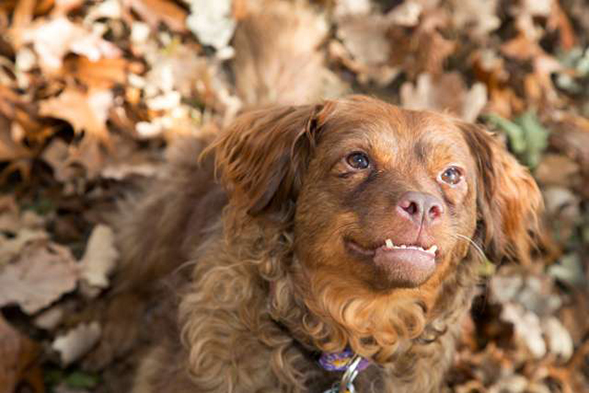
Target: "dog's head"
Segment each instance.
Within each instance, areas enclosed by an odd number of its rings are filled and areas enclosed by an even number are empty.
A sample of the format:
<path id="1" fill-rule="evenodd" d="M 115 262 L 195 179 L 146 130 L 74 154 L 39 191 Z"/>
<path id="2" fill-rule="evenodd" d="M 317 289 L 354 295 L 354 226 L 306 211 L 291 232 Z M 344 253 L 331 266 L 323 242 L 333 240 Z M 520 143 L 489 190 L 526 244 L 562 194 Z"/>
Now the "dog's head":
<path id="1" fill-rule="evenodd" d="M 491 260 L 498 261 L 504 257 L 526 259 L 529 252 L 529 235 L 542 202 L 537 186 L 530 175 L 491 134 L 480 128 L 442 114 L 404 110 L 368 97 L 352 97 L 319 105 L 258 110 L 244 115 L 216 142 L 217 163 L 229 190 L 232 206 L 259 220 L 286 220 L 294 235 L 294 255 L 302 273 L 298 278 L 308 307 L 336 327 L 324 335 L 339 331 L 340 344 L 351 344 L 358 350 L 367 339 L 382 345 L 396 340 L 400 331 L 414 337 L 422 330 L 425 317 L 408 316 L 401 324 L 399 315 L 391 316 L 390 308 L 403 303 L 420 304 L 421 311 L 431 306 L 443 285 L 475 246 L 483 249 Z"/>

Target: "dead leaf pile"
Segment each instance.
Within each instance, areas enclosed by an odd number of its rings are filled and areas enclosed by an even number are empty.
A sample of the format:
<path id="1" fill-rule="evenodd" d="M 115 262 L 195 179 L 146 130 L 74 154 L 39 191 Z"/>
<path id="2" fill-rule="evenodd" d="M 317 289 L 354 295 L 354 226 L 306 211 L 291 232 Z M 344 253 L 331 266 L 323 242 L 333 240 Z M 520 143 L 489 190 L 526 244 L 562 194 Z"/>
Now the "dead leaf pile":
<path id="1" fill-rule="evenodd" d="M 103 326 L 76 316 L 92 308 L 108 290 L 117 265 L 116 229 L 107 224 L 117 201 L 146 178 L 157 176 L 167 147 L 174 139 L 201 133 L 211 123 L 222 126 L 265 94 L 269 104 L 276 94 L 295 104 L 309 97 L 337 97 L 350 92 L 369 94 L 406 107 L 450 112 L 468 121 L 479 121 L 503 138 L 512 153 L 532 171 L 544 195 L 546 232 L 531 266 L 488 265 L 483 275 L 495 271 L 475 303 L 471 317 L 466 320 L 448 388 L 457 393 L 533 392 L 561 393 L 589 391 L 589 240 L 589 6 L 585 0 L 405 0 L 401 1 L 347 0 L 281 2 L 281 13 L 271 15 L 264 43 L 285 14 L 301 27 L 291 39 L 302 44 L 300 54 L 284 53 L 284 62 L 302 56 L 300 86 L 285 93 L 283 86 L 266 86 L 267 76 L 281 75 L 282 68 L 269 69 L 266 76 L 242 70 L 246 78 L 236 78 L 234 71 L 255 55 L 263 61 L 265 50 L 242 40 L 240 30 L 250 14 L 281 0 L 6 0 L 0 2 L 0 232 L 0 358 L 0 386 L 11 392 L 26 386 L 35 392 L 116 392 L 125 374 L 112 363 L 99 376 L 80 369 L 81 360 L 100 338 Z"/>

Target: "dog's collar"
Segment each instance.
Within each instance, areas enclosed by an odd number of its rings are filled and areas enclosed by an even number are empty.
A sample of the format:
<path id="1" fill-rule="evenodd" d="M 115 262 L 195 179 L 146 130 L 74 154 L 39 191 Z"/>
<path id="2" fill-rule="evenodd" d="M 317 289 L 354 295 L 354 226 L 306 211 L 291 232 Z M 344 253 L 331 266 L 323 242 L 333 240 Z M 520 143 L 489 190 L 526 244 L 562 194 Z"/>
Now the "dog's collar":
<path id="1" fill-rule="evenodd" d="M 363 370 L 371 364 L 367 359 L 355 354 L 350 350 L 345 350 L 345 351 L 338 353 L 323 354 L 319 361 L 320 365 L 325 369 L 329 371 L 345 371 L 340 381 L 331 388 L 323 393 L 355 393 L 356 391 L 353 383 L 359 372 Z"/>
<path id="2" fill-rule="evenodd" d="M 319 359 L 319 363 L 325 370 L 330 371 L 343 371 L 347 370 L 349 366 L 356 357 L 360 358 L 360 362 L 357 368 L 359 372 L 363 370 L 370 365 L 370 361 L 362 357 L 358 356 L 353 352 L 349 349 L 343 350 L 345 351 L 334 353 L 323 353 Z"/>
<path id="3" fill-rule="evenodd" d="M 356 354 L 350 350 L 348 348 L 342 352 L 334 353 L 323 353 L 319 359 L 319 363 L 325 370 L 332 371 L 344 371 L 341 380 L 324 393 L 355 393 L 355 389 L 353 383 L 359 373 L 370 365 L 370 361 Z"/>

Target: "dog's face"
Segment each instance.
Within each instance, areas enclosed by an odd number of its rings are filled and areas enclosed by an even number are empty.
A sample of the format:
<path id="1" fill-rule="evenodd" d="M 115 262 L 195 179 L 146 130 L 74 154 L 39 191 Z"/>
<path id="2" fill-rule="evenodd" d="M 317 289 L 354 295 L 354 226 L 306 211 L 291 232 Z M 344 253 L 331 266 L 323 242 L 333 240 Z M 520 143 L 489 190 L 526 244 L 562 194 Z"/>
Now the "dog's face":
<path id="1" fill-rule="evenodd" d="M 497 261 L 504 257 L 527 258 L 530 244 L 529 230 L 534 228 L 536 214 L 542 203 L 538 188 L 528 172 L 508 153 L 499 141 L 482 129 L 442 114 L 404 110 L 371 98 L 352 97 L 344 100 L 330 101 L 322 105 L 261 110 L 244 115 L 216 142 L 217 163 L 229 191 L 232 207 L 262 222 L 282 222 L 282 228 L 294 233 L 294 255 L 303 274 L 296 277 L 307 306 L 334 328 L 326 334 L 339 336 L 337 347 L 345 346 L 347 339 L 358 352 L 367 340 L 382 345 L 394 342 L 400 331 L 414 337 L 423 329 L 426 311 L 440 294 L 443 284 L 461 263 L 471 263 L 472 258 L 465 258 L 474 246 L 482 248 L 491 260 Z M 396 303 L 400 308 L 391 312 Z"/>
<path id="2" fill-rule="evenodd" d="M 355 111 L 354 105 L 346 105 L 326 123 L 317 136 L 317 144 L 298 197 L 295 221 L 296 253 L 309 269 L 328 273 L 354 287 L 360 283 L 376 291 L 419 286 L 436 274 L 442 274 L 450 262 L 462 259 L 468 250 L 468 241 L 475 232 L 477 217 L 477 166 L 463 133 L 448 117 L 431 113 L 407 111 L 383 104 L 362 105 L 361 111 Z"/>

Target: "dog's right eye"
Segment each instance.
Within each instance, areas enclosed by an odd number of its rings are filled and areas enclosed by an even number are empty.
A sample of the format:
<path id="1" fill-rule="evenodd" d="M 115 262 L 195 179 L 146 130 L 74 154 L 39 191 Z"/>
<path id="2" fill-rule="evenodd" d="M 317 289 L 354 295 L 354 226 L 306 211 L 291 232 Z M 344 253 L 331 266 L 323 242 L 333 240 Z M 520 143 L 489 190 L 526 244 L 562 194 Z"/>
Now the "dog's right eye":
<path id="1" fill-rule="evenodd" d="M 369 167 L 370 163 L 369 159 L 367 155 L 361 152 L 355 152 L 347 156 L 346 161 L 352 168 L 357 169 L 365 169 Z"/>

